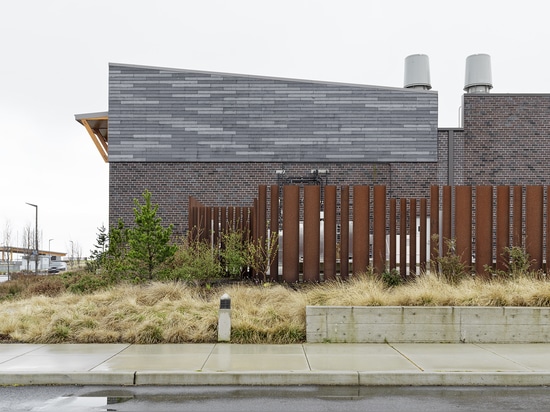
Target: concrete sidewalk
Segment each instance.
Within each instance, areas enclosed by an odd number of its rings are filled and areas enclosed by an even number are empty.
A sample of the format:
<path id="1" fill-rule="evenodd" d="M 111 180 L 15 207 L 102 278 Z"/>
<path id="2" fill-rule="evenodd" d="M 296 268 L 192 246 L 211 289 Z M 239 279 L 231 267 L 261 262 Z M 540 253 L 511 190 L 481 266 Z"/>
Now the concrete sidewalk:
<path id="1" fill-rule="evenodd" d="M 279 345 L 241 345 L 225 344 L 166 344 L 144 345 L 114 344 L 0 344 L 0 385 L 44 385 L 48 384 L 109 385 L 361 385 L 365 386 L 380 385 L 487 385 L 530 386 L 550 385 L 550 344 L 301 344 Z"/>

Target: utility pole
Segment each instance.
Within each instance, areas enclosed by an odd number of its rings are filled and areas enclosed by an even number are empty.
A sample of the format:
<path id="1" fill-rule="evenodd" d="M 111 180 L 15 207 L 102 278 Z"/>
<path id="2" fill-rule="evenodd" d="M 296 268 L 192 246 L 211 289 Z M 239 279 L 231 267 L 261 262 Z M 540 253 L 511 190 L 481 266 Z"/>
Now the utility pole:
<path id="1" fill-rule="evenodd" d="M 38 247 L 38 206 L 35 204 L 33 204 L 26 202 L 26 204 L 31 206 L 35 208 L 35 252 L 34 250 L 35 256 L 35 275 L 39 274 L 38 273 L 39 252 Z"/>

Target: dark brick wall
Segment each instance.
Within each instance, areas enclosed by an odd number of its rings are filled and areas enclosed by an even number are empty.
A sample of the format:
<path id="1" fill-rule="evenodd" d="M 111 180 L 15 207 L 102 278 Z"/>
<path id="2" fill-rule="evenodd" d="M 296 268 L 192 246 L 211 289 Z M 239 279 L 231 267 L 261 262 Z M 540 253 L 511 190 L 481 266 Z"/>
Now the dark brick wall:
<path id="1" fill-rule="evenodd" d="M 461 177 L 455 184 L 474 185 L 545 185 L 550 184 L 550 106 L 550 95 L 524 94 L 465 94 L 464 99 L 464 136 L 462 142 L 457 142 L 459 149 L 455 164 L 460 170 Z"/>
<path id="2" fill-rule="evenodd" d="M 257 194 L 257 185 L 281 183 L 274 171 L 284 169 L 286 178 L 308 176 L 311 169 L 329 169 L 328 184 L 340 185 L 383 184 L 387 186 L 389 197 L 428 197 L 430 185 L 449 185 L 449 137 L 452 133 L 453 160 L 452 177 L 455 185 L 550 185 L 550 95 L 466 94 L 464 98 L 464 129 L 438 130 L 437 162 L 400 163 L 308 162 L 128 162 L 110 162 L 110 224 L 114 224 L 120 217 L 128 223 L 133 220 L 133 199 L 140 199 L 145 188 L 151 191 L 153 202 L 159 204 L 159 213 L 165 224 L 174 223 L 176 234 L 183 234 L 187 227 L 187 209 L 189 195 L 208 205 L 251 205 Z"/>
<path id="3" fill-rule="evenodd" d="M 152 202 L 159 205 L 159 215 L 165 224 L 174 223 L 176 234 L 184 234 L 187 228 L 187 209 L 189 196 L 194 196 L 206 205 L 252 205 L 259 185 L 283 184 L 284 180 L 279 179 L 274 171 L 285 169 L 285 179 L 311 176 L 310 171 L 314 169 L 329 169 L 326 183 L 334 185 L 387 185 L 389 197 L 428 197 L 430 184 L 445 184 L 441 179 L 441 164 L 437 163 L 339 163 L 184 163 L 166 162 L 162 163 L 132 162 L 124 163 L 110 163 L 110 185 L 109 206 L 110 224 L 114 224 L 121 217 L 127 224 L 133 220 L 133 199 L 141 199 L 141 195 L 147 188 L 152 194 Z"/>
<path id="4" fill-rule="evenodd" d="M 310 169 L 329 169 L 328 183 L 338 185 L 385 184 L 390 196 L 427 196 L 429 185 L 436 183 L 441 176 L 438 150 L 443 135 L 437 131 L 437 93 L 431 91 L 274 78 L 111 64 L 109 74 L 110 225 L 122 218 L 128 223 L 133 220 L 133 202 L 147 189 L 152 192 L 153 202 L 159 204 L 159 213 L 165 223 L 173 223 L 177 233 L 183 233 L 187 226 L 187 206 L 190 195 L 209 205 L 252 204 L 258 185 L 281 183 L 274 170 L 285 169 L 285 178 L 310 176 Z"/>
<path id="5" fill-rule="evenodd" d="M 187 228 L 187 209 L 189 196 L 193 196 L 207 205 L 250 205 L 257 193 L 258 184 L 274 184 L 275 168 L 272 164 L 264 163 L 245 164 L 241 163 L 176 163 L 172 162 L 160 163 L 132 162 L 126 163 L 110 163 L 109 212 L 111 226 L 121 218 L 128 224 L 133 220 L 133 199 L 142 199 L 141 195 L 146 189 L 152 193 L 152 202 L 159 205 L 159 215 L 165 224 L 173 223 L 176 234 L 183 234 Z"/>

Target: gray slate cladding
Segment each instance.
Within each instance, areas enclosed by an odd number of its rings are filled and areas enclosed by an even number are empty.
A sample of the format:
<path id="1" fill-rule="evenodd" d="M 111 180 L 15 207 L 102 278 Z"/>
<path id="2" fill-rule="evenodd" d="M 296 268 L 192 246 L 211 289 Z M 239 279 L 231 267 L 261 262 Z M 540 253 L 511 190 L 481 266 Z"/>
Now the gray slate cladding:
<path id="1" fill-rule="evenodd" d="M 320 82 L 116 64 L 109 64 L 109 162 L 437 162 L 437 135 L 438 105 L 436 92 L 407 89 Z"/>

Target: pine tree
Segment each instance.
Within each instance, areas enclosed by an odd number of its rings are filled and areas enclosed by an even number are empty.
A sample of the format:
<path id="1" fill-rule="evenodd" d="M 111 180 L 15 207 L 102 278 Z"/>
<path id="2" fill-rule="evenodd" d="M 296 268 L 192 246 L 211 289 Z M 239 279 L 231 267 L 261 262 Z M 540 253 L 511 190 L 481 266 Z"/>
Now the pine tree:
<path id="1" fill-rule="evenodd" d="M 143 195 L 145 204 L 140 204 L 137 199 L 134 199 L 135 209 L 134 207 L 135 225 L 133 228 L 129 229 L 127 234 L 129 247 L 128 256 L 133 267 L 141 273 L 146 272 L 149 278 L 152 279 L 155 269 L 175 254 L 177 247 L 176 245 L 171 244 L 171 236 L 174 225 L 170 225 L 166 228 L 161 225 L 161 218 L 157 216 L 158 205 L 151 205 L 151 194 L 147 189 Z"/>
<path id="2" fill-rule="evenodd" d="M 102 226 L 98 228 L 98 232 L 96 240 L 96 244 L 94 244 L 94 249 L 90 251 L 90 259 L 87 263 L 88 270 L 95 272 L 96 270 L 101 268 L 103 265 L 108 247 L 108 243 L 109 237 L 107 233 L 106 229 L 103 224 Z"/>
<path id="3" fill-rule="evenodd" d="M 104 254 L 103 264 L 107 272 L 116 279 L 120 279 L 126 275 L 128 268 L 127 262 L 128 244 L 128 233 L 129 229 L 125 227 L 123 220 L 119 219 L 116 226 L 112 226 L 109 231 L 108 240 L 108 247 Z"/>

